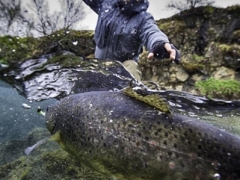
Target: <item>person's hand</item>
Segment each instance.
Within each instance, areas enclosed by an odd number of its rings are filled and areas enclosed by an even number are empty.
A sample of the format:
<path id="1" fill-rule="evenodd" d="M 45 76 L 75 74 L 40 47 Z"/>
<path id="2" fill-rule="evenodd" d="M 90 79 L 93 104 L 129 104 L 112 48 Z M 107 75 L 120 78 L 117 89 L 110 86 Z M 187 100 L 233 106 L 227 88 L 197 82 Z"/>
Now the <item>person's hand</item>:
<path id="1" fill-rule="evenodd" d="M 165 43 L 164 46 L 168 53 L 169 53 L 170 57 L 170 59 L 174 61 L 176 56 L 176 52 L 174 48 L 173 50 L 171 46 L 169 43 Z"/>
<path id="2" fill-rule="evenodd" d="M 159 59 L 168 58 L 170 58 L 170 60 L 175 61 L 177 63 L 179 63 L 180 59 L 180 54 L 179 52 L 172 44 L 166 43 L 163 45 L 162 43 L 158 42 L 153 46 L 153 47 L 152 51 L 148 54 L 148 60 L 152 60 L 155 57 Z"/>

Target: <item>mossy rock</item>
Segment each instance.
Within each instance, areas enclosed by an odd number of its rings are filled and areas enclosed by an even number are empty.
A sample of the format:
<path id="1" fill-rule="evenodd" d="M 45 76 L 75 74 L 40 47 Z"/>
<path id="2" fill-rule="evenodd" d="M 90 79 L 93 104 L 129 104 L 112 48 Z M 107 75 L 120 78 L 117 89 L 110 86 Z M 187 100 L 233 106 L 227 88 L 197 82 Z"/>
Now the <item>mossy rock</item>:
<path id="1" fill-rule="evenodd" d="M 7 180 L 9 179 L 14 180 L 37 180 L 50 179 L 73 180 L 110 180 L 111 178 L 97 172 L 89 168 L 82 164 L 66 152 L 60 149 L 53 151 L 47 151 L 37 156 L 23 156 L 16 160 L 4 165 L 0 166 L 0 179 Z"/>
<path id="2" fill-rule="evenodd" d="M 225 99 L 227 100 L 240 99 L 240 82 L 236 80 L 217 80 L 213 78 L 209 78 L 208 80 L 202 81 L 197 82 L 196 85 L 197 89 L 199 90 L 202 95 L 205 95 L 211 98 Z"/>
<path id="3" fill-rule="evenodd" d="M 187 72 L 191 74 L 198 73 L 200 72 L 201 73 L 205 70 L 205 66 L 203 60 L 204 62 L 204 58 L 203 56 L 199 56 L 195 54 L 191 54 L 190 56 L 189 54 L 184 56 L 183 56 L 181 60 L 181 65 Z"/>
<path id="4" fill-rule="evenodd" d="M 67 31 L 63 30 L 59 30 L 47 36 L 42 37 L 38 38 L 28 37 L 23 38 L 12 36 L 0 36 L 0 63 L 5 64 L 11 65 L 33 58 L 39 58 L 41 55 L 55 53 L 61 53 L 65 51 L 69 51 L 74 53 L 80 56 L 87 56 L 94 53 L 95 45 L 92 39 L 93 39 L 94 32 L 89 30 L 90 31 L 81 31 L 71 30 Z"/>
<path id="5" fill-rule="evenodd" d="M 15 36 L 0 36 L 0 62 L 6 64 L 10 64 L 23 61 L 33 56 L 39 50 L 35 49 L 37 48 L 37 42 L 35 39 L 35 38 L 30 37 L 22 38 Z"/>
<path id="6" fill-rule="evenodd" d="M 67 31 L 63 30 L 59 30 L 47 36 L 43 37 L 39 39 L 40 43 L 39 44 L 39 49 L 43 49 L 43 54 L 55 52 L 69 51 L 74 53 L 80 56 L 87 56 L 94 53 L 95 45 L 93 41 L 94 32 L 89 30 L 80 30 L 82 31 L 70 30 Z"/>
<path id="7" fill-rule="evenodd" d="M 49 141 L 37 148 L 28 156 L 23 153 L 25 148 L 28 146 L 31 146 L 44 137 L 49 136 L 49 132 L 45 129 L 41 128 L 37 128 L 29 133 L 28 137 L 20 140 L 16 140 L 6 143 L 6 145 L 1 145 L 0 153 L 1 157 L 0 170 L 0 180 L 41 180 L 50 179 L 73 180 L 110 180 L 111 177 L 102 174 L 93 170 L 80 162 L 73 157 L 68 153 L 61 149 L 59 145 L 54 141 Z M 4 157 L 8 158 L 12 155 L 11 159 L 9 159 L 3 162 Z"/>

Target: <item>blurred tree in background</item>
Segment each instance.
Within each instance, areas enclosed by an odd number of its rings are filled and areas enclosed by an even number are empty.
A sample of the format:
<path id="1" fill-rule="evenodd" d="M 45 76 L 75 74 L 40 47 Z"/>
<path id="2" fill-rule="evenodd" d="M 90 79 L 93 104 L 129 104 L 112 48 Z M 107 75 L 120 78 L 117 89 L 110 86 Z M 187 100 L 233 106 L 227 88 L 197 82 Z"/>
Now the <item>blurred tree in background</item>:
<path id="1" fill-rule="evenodd" d="M 179 11 L 183 11 L 189 9 L 195 8 L 201 6 L 209 6 L 213 4 L 214 4 L 215 1 L 211 0 L 185 0 L 185 2 L 180 1 L 178 2 L 171 1 L 171 2 L 167 4 L 167 8 L 171 9 L 175 9 Z"/>
<path id="2" fill-rule="evenodd" d="M 10 0 L 6 2 L 6 0 L 0 0 L 0 22 L 2 25 L 0 28 L 0 35 L 27 36 L 44 36 L 48 35 L 57 30 L 62 29 L 67 30 L 71 29 L 75 29 L 79 22 L 85 18 L 85 12 L 83 8 L 83 2 L 80 0 L 58 0 L 59 4 L 59 9 L 54 8 L 49 6 L 50 0 L 30 0 L 26 1 L 20 0 Z"/>

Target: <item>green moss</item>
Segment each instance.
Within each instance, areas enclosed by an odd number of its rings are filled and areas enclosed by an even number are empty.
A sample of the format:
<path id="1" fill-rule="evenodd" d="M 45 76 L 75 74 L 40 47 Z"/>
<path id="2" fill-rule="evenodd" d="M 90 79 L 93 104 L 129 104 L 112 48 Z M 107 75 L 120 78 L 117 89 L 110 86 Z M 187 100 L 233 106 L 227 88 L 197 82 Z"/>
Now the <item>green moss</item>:
<path id="1" fill-rule="evenodd" d="M 202 61 L 204 58 L 203 56 L 195 55 L 197 54 L 192 54 L 191 57 L 191 61 L 198 62 Z"/>
<path id="2" fill-rule="evenodd" d="M 157 21 L 158 26 L 162 31 L 167 32 L 172 32 L 170 33 L 175 35 L 177 33 L 183 32 L 186 28 L 186 24 L 183 22 L 178 20 L 168 21 L 163 21 L 159 20 L 161 21 Z"/>
<path id="3" fill-rule="evenodd" d="M 50 59 L 49 60 L 47 63 L 50 64 L 54 63 L 61 64 L 63 68 L 64 67 L 74 67 L 78 65 L 82 60 L 82 58 L 78 56 L 74 55 L 58 55 L 60 56 L 56 56 Z"/>
<path id="4" fill-rule="evenodd" d="M 32 179 L 36 180 L 49 179 L 59 179 L 66 180 L 73 179 L 106 180 L 110 180 L 111 177 L 101 174 L 98 172 L 94 171 L 88 167 L 87 167 L 68 154 L 68 153 L 60 149 L 59 150 L 49 151 L 45 151 L 37 156 L 31 155 L 33 156 L 23 156 L 7 164 L 0 166 L 0 179 L 19 180 L 27 180 Z"/>
<path id="5" fill-rule="evenodd" d="M 228 52 L 230 50 L 231 46 L 226 44 L 220 44 L 219 47 L 221 51 Z"/>
<path id="6" fill-rule="evenodd" d="M 240 30 L 237 30 L 233 32 L 233 37 L 237 39 L 240 38 Z"/>
<path id="7" fill-rule="evenodd" d="M 220 44 L 219 47 L 220 51 L 221 51 L 225 54 L 229 54 L 237 56 L 240 56 L 240 45 L 236 44 L 230 44 L 232 45 L 224 44 Z"/>
<path id="8" fill-rule="evenodd" d="M 195 54 L 187 54 L 187 55 L 182 57 L 181 64 L 184 69 L 189 73 L 203 72 L 201 71 L 203 71 L 205 67 L 204 63 L 201 62 L 204 60 L 204 56 L 199 56 Z"/>
<path id="9" fill-rule="evenodd" d="M 203 10 L 204 14 L 212 14 L 214 11 L 214 7 L 210 6 L 205 6 Z"/>
<path id="10" fill-rule="evenodd" d="M 202 64 L 196 63 L 186 62 L 182 62 L 181 64 L 184 69 L 189 73 L 193 73 L 200 72 L 204 69 L 204 65 Z"/>
<path id="11" fill-rule="evenodd" d="M 240 11 L 240 5 L 238 4 L 239 5 L 235 5 L 227 7 L 226 9 L 228 13 L 229 14 L 235 14 L 239 15 Z"/>
<path id="12" fill-rule="evenodd" d="M 0 63 L 9 64 L 15 64 L 18 62 L 24 61 L 31 58 L 35 58 L 40 56 L 44 54 L 53 53 L 60 51 L 64 51 L 64 50 L 73 52 L 79 55 L 80 54 L 88 55 L 93 53 L 95 46 L 91 40 L 94 34 L 94 31 L 79 31 L 71 30 L 66 32 L 65 30 L 61 30 L 54 32 L 50 35 L 39 38 L 28 37 L 24 38 L 17 37 L 13 36 L 4 36 L 0 37 Z M 74 41 L 79 42 L 74 46 Z"/>
<path id="13" fill-rule="evenodd" d="M 14 63 L 25 60 L 26 59 L 30 57 L 32 57 L 35 52 L 36 44 L 37 44 L 34 38 L 30 37 L 23 38 L 8 36 L 3 36 L 1 37 L 0 38 L 0 58 L 1 62 L 3 62 L 7 64 L 11 62 Z"/>
<path id="14" fill-rule="evenodd" d="M 1 60 L 0 58 L 0 64 L 8 64 L 7 59 L 6 58 L 2 58 Z"/>
<path id="15" fill-rule="evenodd" d="M 121 91 L 126 95 L 130 97 L 132 97 L 149 105 L 154 107 L 159 110 L 165 113 L 171 113 L 171 110 L 169 105 L 165 99 L 159 95 L 158 94 L 154 94 L 144 95 L 140 94 L 133 89 L 129 87 L 126 88 Z"/>
<path id="16" fill-rule="evenodd" d="M 209 79 L 205 81 L 201 81 L 197 82 L 195 86 L 196 86 L 199 91 L 200 91 L 202 95 L 206 95 L 206 96 L 214 98 L 231 99 L 239 99 L 240 95 L 240 82 L 236 80 L 217 80 L 213 78 L 209 78 Z"/>

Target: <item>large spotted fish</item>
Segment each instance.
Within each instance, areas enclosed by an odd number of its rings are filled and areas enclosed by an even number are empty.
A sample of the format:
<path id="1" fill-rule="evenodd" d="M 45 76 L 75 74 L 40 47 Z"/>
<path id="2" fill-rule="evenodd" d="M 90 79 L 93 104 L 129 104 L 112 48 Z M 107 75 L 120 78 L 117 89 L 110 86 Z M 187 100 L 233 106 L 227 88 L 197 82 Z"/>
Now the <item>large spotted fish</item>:
<path id="1" fill-rule="evenodd" d="M 240 139 L 229 133 L 204 122 L 199 120 L 171 112 L 168 107 L 158 95 L 139 95 L 132 91 L 123 90 L 122 92 L 111 92 L 107 91 L 89 92 L 72 95 L 63 99 L 55 104 L 48 107 L 45 118 L 47 128 L 51 133 L 53 137 L 60 145 L 65 150 L 76 157 L 85 164 L 102 173 L 113 175 L 115 179 L 126 180 L 207 180 L 211 179 L 232 180 L 240 179 Z"/>

